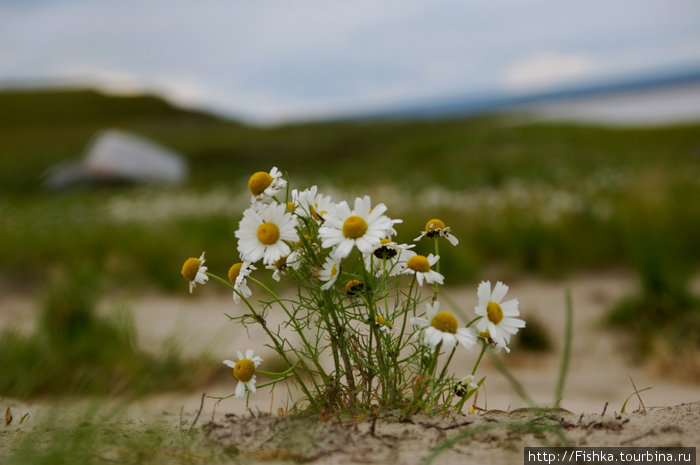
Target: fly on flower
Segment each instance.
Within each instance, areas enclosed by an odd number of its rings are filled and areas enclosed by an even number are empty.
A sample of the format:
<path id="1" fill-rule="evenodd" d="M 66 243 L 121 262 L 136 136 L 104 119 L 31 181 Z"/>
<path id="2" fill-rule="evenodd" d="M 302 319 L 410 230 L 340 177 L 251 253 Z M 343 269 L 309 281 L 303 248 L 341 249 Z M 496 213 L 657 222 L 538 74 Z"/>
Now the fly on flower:
<path id="1" fill-rule="evenodd" d="M 432 219 L 427 222 L 425 226 L 425 230 L 421 232 L 420 236 L 419 236 L 413 240 L 417 241 L 425 237 L 431 238 L 440 237 L 444 237 L 454 246 L 458 245 L 459 241 L 455 236 L 451 234 L 451 229 L 445 225 L 443 221 L 439 219 Z"/>

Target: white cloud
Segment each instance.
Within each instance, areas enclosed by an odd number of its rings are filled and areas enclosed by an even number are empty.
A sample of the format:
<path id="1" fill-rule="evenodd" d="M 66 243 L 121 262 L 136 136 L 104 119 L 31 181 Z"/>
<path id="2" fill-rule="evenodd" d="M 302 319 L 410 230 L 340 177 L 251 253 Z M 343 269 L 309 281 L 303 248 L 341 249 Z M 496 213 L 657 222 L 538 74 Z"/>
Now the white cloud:
<path id="1" fill-rule="evenodd" d="M 529 91 L 542 89 L 573 81 L 590 75 L 595 69 L 592 60 L 582 55 L 572 54 L 559 54 L 551 52 L 542 52 L 519 60 L 507 68 L 504 79 L 504 83 L 507 89 L 515 91 Z"/>

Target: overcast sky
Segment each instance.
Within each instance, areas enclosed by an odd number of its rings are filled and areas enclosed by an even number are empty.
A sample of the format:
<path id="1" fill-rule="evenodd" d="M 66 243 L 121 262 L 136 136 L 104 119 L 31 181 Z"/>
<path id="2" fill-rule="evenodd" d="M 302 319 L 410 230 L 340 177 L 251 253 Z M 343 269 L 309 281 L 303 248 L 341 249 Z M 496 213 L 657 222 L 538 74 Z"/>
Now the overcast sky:
<path id="1" fill-rule="evenodd" d="M 159 93 L 180 104 L 214 109 L 228 115 L 262 123 L 351 113 L 437 97 L 485 94 L 502 91 L 527 92 L 580 81 L 700 65 L 700 0 L 555 0 L 385 1 L 281 0 L 275 1 L 191 0 L 0 0 L 0 84 L 58 80 L 63 83 L 85 83 L 118 93 L 148 91 Z"/>

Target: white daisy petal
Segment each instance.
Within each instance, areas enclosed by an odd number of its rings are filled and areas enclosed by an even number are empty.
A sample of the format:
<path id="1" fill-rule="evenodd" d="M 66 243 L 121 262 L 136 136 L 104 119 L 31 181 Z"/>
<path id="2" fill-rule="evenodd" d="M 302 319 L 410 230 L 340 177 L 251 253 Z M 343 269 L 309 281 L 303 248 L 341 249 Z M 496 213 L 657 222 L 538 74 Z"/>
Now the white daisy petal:
<path id="1" fill-rule="evenodd" d="M 500 303 L 503 298 L 508 291 L 508 286 L 499 281 L 498 281 L 493 290 L 491 297 L 491 301 L 498 303 Z"/>

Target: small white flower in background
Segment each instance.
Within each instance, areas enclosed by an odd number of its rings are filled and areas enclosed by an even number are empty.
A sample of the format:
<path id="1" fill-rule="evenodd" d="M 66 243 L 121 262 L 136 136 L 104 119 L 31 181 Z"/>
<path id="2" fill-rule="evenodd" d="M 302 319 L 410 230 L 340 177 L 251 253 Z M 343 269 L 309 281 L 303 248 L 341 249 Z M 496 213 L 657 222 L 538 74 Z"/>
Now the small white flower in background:
<path id="1" fill-rule="evenodd" d="M 265 265 L 272 265 L 282 257 L 290 254 L 291 250 L 285 241 L 293 242 L 298 240 L 298 235 L 296 229 L 296 223 L 292 215 L 286 212 L 286 205 L 278 204 L 262 205 L 258 208 L 251 207 L 244 211 L 243 217 L 235 234 L 238 239 L 238 250 L 241 257 L 246 261 L 254 263 L 262 258 Z"/>
<path id="2" fill-rule="evenodd" d="M 249 178 L 248 185 L 249 189 L 252 194 L 252 199 L 253 203 L 261 202 L 266 203 L 271 202 L 274 196 L 286 187 L 286 180 L 282 177 L 282 173 L 274 166 L 269 172 L 256 172 Z"/>
<path id="3" fill-rule="evenodd" d="M 512 299 L 502 303 L 509 287 L 501 282 L 497 282 L 492 293 L 490 282 L 486 281 L 479 284 L 477 292 L 478 304 L 475 308 L 475 313 L 481 318 L 475 323 L 481 337 L 492 340 L 498 348 L 502 348 L 509 352 L 507 345 L 510 341 L 510 337 L 517 332 L 519 328 L 525 327 L 525 321 L 515 317 L 519 316 L 518 299 Z"/>
<path id="4" fill-rule="evenodd" d="M 439 219 L 431 219 L 426 223 L 425 230 L 421 232 L 420 236 L 414 239 L 414 241 L 418 241 L 424 237 L 432 238 L 437 237 L 444 237 L 454 246 L 458 245 L 459 241 L 455 236 L 451 234 L 449 226 L 448 228 L 443 221 Z"/>
<path id="5" fill-rule="evenodd" d="M 371 253 L 363 254 L 366 271 L 370 272 L 374 271 L 377 276 L 381 275 L 386 270 L 388 276 L 395 276 L 404 273 L 406 269 L 406 264 L 411 255 L 406 252 L 415 245 L 398 244 L 388 239 L 382 239 L 379 246 L 374 249 Z"/>
<path id="6" fill-rule="evenodd" d="M 257 269 L 253 265 L 248 262 L 240 262 L 231 266 L 228 272 L 228 278 L 233 285 L 236 292 L 233 292 L 233 299 L 237 304 L 240 300 L 239 294 L 246 298 L 251 297 L 252 292 L 248 286 L 246 278 L 252 271 Z"/>
<path id="7" fill-rule="evenodd" d="M 181 273 L 189 282 L 189 292 L 192 293 L 197 283 L 203 285 L 207 283 L 208 279 L 206 272 L 208 268 L 202 265 L 205 263 L 205 252 L 203 252 L 199 258 L 189 257 L 184 263 L 182 267 Z"/>
<path id="8" fill-rule="evenodd" d="M 258 356 L 254 356 L 254 349 L 250 349 L 245 352 L 245 358 L 239 350 L 237 353 L 238 361 L 234 362 L 230 360 L 224 360 L 223 363 L 227 366 L 233 369 L 233 377 L 239 381 L 235 391 L 235 396 L 240 398 L 245 394 L 246 388 L 250 393 L 255 393 L 256 389 L 255 385 L 256 381 L 255 370 L 262 362 L 262 358 Z"/>
<path id="9" fill-rule="evenodd" d="M 318 193 L 318 189 L 316 185 L 302 191 L 292 190 L 292 201 L 295 207 L 294 212 L 300 216 L 305 217 L 312 218 L 319 223 L 323 222 L 326 216 L 331 215 L 335 212 L 336 204 L 333 202 L 331 197 Z"/>
<path id="10" fill-rule="evenodd" d="M 324 248 L 333 248 L 332 255 L 341 259 L 347 257 L 355 245 L 363 253 L 369 253 L 380 244 L 381 239 L 389 237 L 394 232 L 393 225 L 403 220 L 393 220 L 382 214 L 388 209 L 384 204 L 379 204 L 372 209 L 369 195 L 362 198 L 355 198 L 354 207 L 352 211 L 345 201 L 338 204 L 335 213 L 324 217 L 325 222 L 319 229 L 319 237 Z"/>
<path id="11" fill-rule="evenodd" d="M 404 273 L 409 274 L 414 274 L 419 285 L 422 286 L 424 281 L 429 284 L 435 283 L 439 284 L 443 284 L 445 278 L 439 273 L 431 269 L 431 266 L 435 265 L 440 257 L 430 254 L 426 257 L 415 253 L 411 251 L 407 251 L 408 254 L 411 254 L 406 263 L 406 268 Z"/>
<path id="12" fill-rule="evenodd" d="M 446 352 L 450 352 L 455 346 L 457 342 L 469 351 L 476 343 L 476 334 L 474 330 L 469 328 L 460 328 L 456 318 L 452 313 L 445 311 L 439 313 L 440 303 L 437 301 L 432 304 L 426 304 L 426 318 L 418 317 L 411 318 L 411 323 L 422 331 L 423 335 L 423 345 L 430 346 L 433 350 L 442 342 L 442 347 Z"/>
<path id="13" fill-rule="evenodd" d="M 322 268 L 319 273 L 319 280 L 326 282 L 321 287 L 322 290 L 326 290 L 332 287 L 338 277 L 340 273 L 340 264 L 341 260 L 332 256 L 328 256 Z"/>

